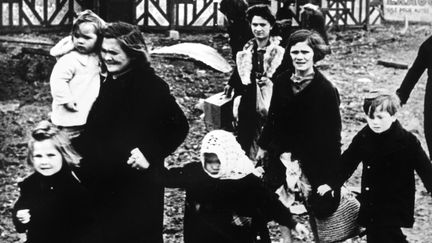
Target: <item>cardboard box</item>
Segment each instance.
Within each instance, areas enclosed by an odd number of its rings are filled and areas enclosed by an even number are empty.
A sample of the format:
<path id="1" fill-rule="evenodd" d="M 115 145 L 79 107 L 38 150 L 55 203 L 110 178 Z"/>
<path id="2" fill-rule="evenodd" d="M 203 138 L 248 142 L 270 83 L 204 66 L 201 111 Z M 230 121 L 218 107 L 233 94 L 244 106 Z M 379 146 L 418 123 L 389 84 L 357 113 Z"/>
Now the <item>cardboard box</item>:
<path id="1" fill-rule="evenodd" d="M 230 97 L 225 97 L 224 92 L 220 92 L 211 96 L 204 101 L 204 115 L 205 113 L 204 120 L 207 125 L 211 125 L 213 129 L 225 129 L 231 127 L 233 119 L 232 108 L 233 104 L 232 100 L 232 96 Z"/>

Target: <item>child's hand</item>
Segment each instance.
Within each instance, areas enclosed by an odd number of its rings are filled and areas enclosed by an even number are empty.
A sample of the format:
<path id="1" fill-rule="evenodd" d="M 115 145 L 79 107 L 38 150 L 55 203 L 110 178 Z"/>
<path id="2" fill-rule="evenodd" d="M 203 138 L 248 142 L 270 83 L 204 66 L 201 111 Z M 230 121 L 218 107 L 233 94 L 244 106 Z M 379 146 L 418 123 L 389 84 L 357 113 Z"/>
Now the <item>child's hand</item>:
<path id="1" fill-rule="evenodd" d="M 31 215 L 30 215 L 29 211 L 31 210 L 28 209 L 21 209 L 23 210 L 18 210 L 16 216 L 19 221 L 23 224 L 27 224 L 30 220 Z"/>
<path id="2" fill-rule="evenodd" d="M 64 105 L 64 106 L 67 110 L 72 112 L 76 112 L 78 111 L 77 104 L 76 102 L 70 102 L 65 104 Z"/>
<path id="3" fill-rule="evenodd" d="M 258 152 L 257 150 L 256 160 L 259 161 L 263 160 L 266 155 L 267 151 L 259 147 Z"/>
<path id="4" fill-rule="evenodd" d="M 322 196 L 327 192 L 332 190 L 330 186 L 326 184 L 319 186 L 317 190 L 317 193 Z"/>
<path id="5" fill-rule="evenodd" d="M 150 165 L 148 161 L 143 154 L 138 148 L 134 148 L 131 152 L 131 156 L 129 158 L 127 162 L 127 164 L 131 165 L 131 167 L 136 169 L 138 170 L 147 169 Z"/>
<path id="6" fill-rule="evenodd" d="M 303 224 L 299 223 L 297 223 L 295 227 L 295 231 L 297 232 L 299 238 L 302 239 L 306 237 L 309 233 L 309 231 Z"/>

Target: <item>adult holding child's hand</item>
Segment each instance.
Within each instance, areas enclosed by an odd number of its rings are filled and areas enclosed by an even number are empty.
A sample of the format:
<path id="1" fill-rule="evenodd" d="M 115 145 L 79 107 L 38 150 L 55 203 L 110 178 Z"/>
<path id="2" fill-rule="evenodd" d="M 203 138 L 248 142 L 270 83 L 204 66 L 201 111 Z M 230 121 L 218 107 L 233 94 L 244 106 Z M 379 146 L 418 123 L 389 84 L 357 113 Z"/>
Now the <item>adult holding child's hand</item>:
<path id="1" fill-rule="evenodd" d="M 341 120 L 339 108 L 340 103 L 338 90 L 314 66 L 316 62 L 324 58 L 328 51 L 328 47 L 323 39 L 317 32 L 306 30 L 298 30 L 291 35 L 288 42 L 282 67 L 287 67 L 285 71 L 278 76 L 274 82 L 273 93 L 270 105 L 268 119 L 258 142 L 260 147 L 257 159 L 261 159 L 268 150 L 270 159 L 265 170 L 264 181 L 275 189 L 285 182 L 285 166 L 281 163 L 280 156 L 285 157 L 291 155 L 288 160 L 293 161 L 297 160 L 308 183 L 314 195 L 319 186 L 328 183 L 337 169 L 341 143 Z M 310 202 L 307 207 L 312 216 L 316 216 L 321 206 Z M 316 231 L 314 231 L 315 237 L 318 243 Z M 314 222 L 311 222 L 313 230 Z"/>
<path id="2" fill-rule="evenodd" d="M 138 27 L 120 22 L 109 24 L 102 34 L 103 38 L 101 52 L 101 57 L 107 71 L 106 79 L 102 82 L 100 93 L 90 112 L 86 127 L 79 141 L 79 150 L 83 156 L 81 175 L 83 181 L 93 193 L 96 199 L 97 221 L 88 242 L 123 242 L 128 243 L 137 242 L 162 243 L 164 186 L 159 173 L 164 167 L 164 159 L 182 143 L 188 131 L 187 121 L 182 111 L 170 93 L 168 85 L 158 76 L 150 65 L 150 61 L 143 36 Z"/>

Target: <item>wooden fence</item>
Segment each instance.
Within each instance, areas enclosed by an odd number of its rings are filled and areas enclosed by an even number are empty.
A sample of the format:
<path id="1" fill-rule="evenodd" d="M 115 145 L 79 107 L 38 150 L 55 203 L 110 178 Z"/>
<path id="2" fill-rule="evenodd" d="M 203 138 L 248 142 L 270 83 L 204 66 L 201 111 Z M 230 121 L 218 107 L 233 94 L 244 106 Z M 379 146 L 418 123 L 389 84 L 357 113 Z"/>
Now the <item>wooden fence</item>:
<path id="1" fill-rule="evenodd" d="M 51 30 L 63 29 L 70 26 L 74 17 L 74 13 L 81 10 L 81 1 L 77 0 L 0 0 L 1 11 L 0 12 L 0 32 L 32 31 Z"/>
<path id="2" fill-rule="evenodd" d="M 164 30 L 168 29 L 189 30 L 210 30 L 223 28 L 225 22 L 223 14 L 218 9 L 220 3 L 216 0 L 128 0 L 133 2 L 129 16 L 132 16 L 132 22 L 140 26 L 146 30 Z M 23 31 L 46 31 L 64 29 L 70 28 L 74 14 L 83 8 L 85 0 L 0 0 L 1 11 L 0 12 L 0 33 Z M 381 5 L 370 3 L 377 0 L 322 0 L 321 4 L 326 16 L 326 22 L 327 26 L 345 27 L 352 27 L 365 26 L 378 23 L 383 17 Z M 275 0 L 272 0 L 271 8 L 275 13 L 280 6 L 281 8 L 281 3 Z M 94 11 L 104 16 L 113 16 L 116 12 L 106 15 L 97 9 Z M 92 0 L 95 2 L 101 1 L 94 6 L 100 6 L 104 0 Z M 300 10 L 298 5 L 294 11 L 297 17 Z"/>

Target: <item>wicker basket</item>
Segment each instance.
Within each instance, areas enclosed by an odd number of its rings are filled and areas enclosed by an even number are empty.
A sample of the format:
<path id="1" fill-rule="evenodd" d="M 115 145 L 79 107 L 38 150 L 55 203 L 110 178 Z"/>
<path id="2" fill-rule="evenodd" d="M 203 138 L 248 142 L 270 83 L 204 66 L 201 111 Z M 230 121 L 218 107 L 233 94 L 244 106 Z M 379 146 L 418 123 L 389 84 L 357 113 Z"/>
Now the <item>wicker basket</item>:
<path id="1" fill-rule="evenodd" d="M 345 188 L 342 188 L 341 193 L 341 201 L 337 209 L 330 217 L 323 219 L 315 219 L 317 226 L 318 236 L 321 242 L 339 242 L 354 237 L 360 233 L 360 228 L 357 222 L 360 204 L 353 194 Z"/>

